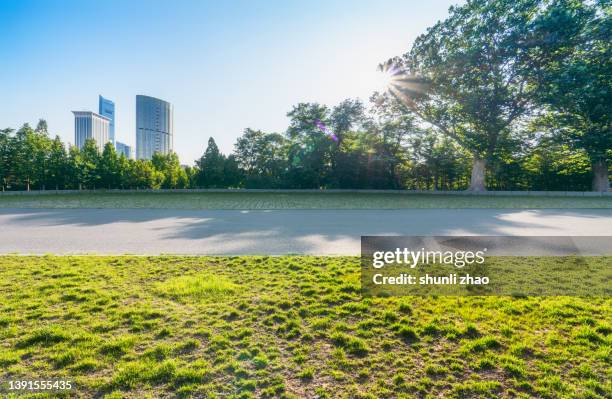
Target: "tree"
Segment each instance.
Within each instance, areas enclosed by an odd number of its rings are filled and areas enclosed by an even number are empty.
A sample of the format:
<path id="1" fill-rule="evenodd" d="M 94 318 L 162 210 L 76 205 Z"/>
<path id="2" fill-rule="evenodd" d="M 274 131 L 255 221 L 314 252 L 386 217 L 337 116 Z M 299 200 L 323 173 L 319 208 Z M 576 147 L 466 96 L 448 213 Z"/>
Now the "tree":
<path id="1" fill-rule="evenodd" d="M 100 179 L 100 184 L 109 189 L 119 187 L 121 180 L 121 173 L 119 167 L 119 158 L 114 146 L 111 142 L 107 142 L 104 146 L 103 150 L 98 162 L 97 168 Z"/>
<path id="2" fill-rule="evenodd" d="M 196 165 L 198 166 L 199 170 L 197 182 L 200 187 L 215 188 L 223 187 L 224 177 L 225 157 L 220 152 L 213 138 L 210 136 L 205 152 L 200 159 L 196 161 Z"/>
<path id="3" fill-rule="evenodd" d="M 530 22 L 538 12 L 539 0 L 470 0 L 464 6 L 450 7 L 448 18 L 436 24 L 425 33 L 417 38 L 411 50 L 400 59 L 394 59 L 381 66 L 395 76 L 392 91 L 401 103 L 422 120 L 433 126 L 438 132 L 451 138 L 473 154 L 473 166 L 469 189 L 475 191 L 485 190 L 485 174 L 487 163 L 497 156 L 499 151 L 514 144 L 513 125 L 528 109 L 531 92 L 524 75 L 520 73 L 525 49 L 521 41 Z M 404 73 L 399 77 L 398 68 Z"/>
<path id="4" fill-rule="evenodd" d="M 122 189 L 126 187 L 131 187 L 131 175 L 132 161 L 126 157 L 124 153 L 121 153 L 118 159 L 118 163 L 117 163 L 119 171 L 118 173 L 119 177 L 119 187 Z"/>
<path id="5" fill-rule="evenodd" d="M 549 125 L 565 143 L 576 149 L 582 149 L 588 154 L 592 167 L 592 190 L 597 191 L 609 191 L 610 185 L 608 164 L 612 158 L 612 44 L 610 40 L 612 33 L 612 7 L 608 1 L 555 0 L 545 14 L 534 23 L 534 32 L 529 54 L 538 64 L 539 68 L 525 70 L 536 86 L 537 99 L 554 113 L 548 118 Z"/>
<path id="6" fill-rule="evenodd" d="M 259 130 L 254 130 L 247 127 L 242 136 L 238 138 L 234 148 L 235 159 L 244 176 L 244 183 L 247 188 L 266 188 L 281 187 L 287 167 L 285 147 L 286 142 L 282 135 L 274 133 L 266 133 Z"/>
<path id="7" fill-rule="evenodd" d="M 39 133 L 46 135 L 48 134 L 48 125 L 45 119 L 39 119 L 39 120 L 35 129 L 36 132 Z"/>
<path id="8" fill-rule="evenodd" d="M 290 119 L 290 124 L 287 130 L 287 137 L 289 141 L 288 153 L 289 167 L 289 181 L 297 188 L 320 188 L 326 185 L 331 165 L 331 151 L 338 139 L 335 133 L 331 130 L 330 118 L 330 112 L 327 106 L 316 103 L 298 103 L 287 115 Z"/>
<path id="9" fill-rule="evenodd" d="M 68 160 L 65 147 L 58 136 L 56 136 L 50 147 L 48 159 L 48 173 L 47 180 L 50 186 L 55 187 L 56 190 L 60 188 L 65 188 L 67 182 L 68 168 Z"/>
<path id="10" fill-rule="evenodd" d="M 239 167 L 239 164 L 234 154 L 227 156 L 224 163 L 223 176 L 223 187 L 234 188 L 238 187 L 241 183 L 243 177 Z"/>
<path id="11" fill-rule="evenodd" d="M 99 185 L 101 178 L 98 166 L 100 162 L 100 157 L 97 145 L 94 139 L 87 139 L 79 153 L 79 161 L 77 164 L 77 174 L 80 189 L 83 186 L 94 189 Z"/>
<path id="12" fill-rule="evenodd" d="M 347 99 L 342 102 L 333 108 L 329 117 L 330 131 L 333 132 L 334 137 L 330 152 L 330 179 L 329 184 L 336 187 L 343 186 L 343 171 L 339 166 L 340 160 L 346 158 L 343 153 L 349 148 L 343 145 L 346 135 L 353 129 L 364 123 L 365 119 L 363 104 L 358 100 Z"/>
<path id="13" fill-rule="evenodd" d="M 14 149 L 14 141 L 11 135 L 14 129 L 7 128 L 0 130 L 0 182 L 1 190 L 4 191 L 6 187 L 10 184 L 10 180 L 13 173 L 14 166 L 12 160 Z"/>
<path id="14" fill-rule="evenodd" d="M 159 153 L 155 153 L 153 156 L 151 161 L 155 169 L 164 175 L 164 180 L 162 184 L 162 188 L 185 188 L 187 185 L 187 176 L 183 168 L 181 167 L 177 153 L 172 152 L 166 155 Z"/>
<path id="15" fill-rule="evenodd" d="M 82 190 L 83 174 L 83 169 L 82 164 L 83 162 L 80 150 L 77 146 L 71 146 L 68 151 L 67 168 L 67 177 L 68 185 L 72 188 Z"/>
<path id="16" fill-rule="evenodd" d="M 159 189 L 164 180 L 164 175 L 155 169 L 150 161 L 141 159 L 137 160 L 131 162 L 131 171 L 129 180 L 130 186 L 138 188 L 144 188 Z"/>
<path id="17" fill-rule="evenodd" d="M 406 113 L 405 108 L 387 93 L 375 93 L 372 97 L 374 120 L 369 121 L 367 127 L 368 131 L 376 135 L 375 140 L 369 145 L 374 149 L 373 153 L 380 164 L 386 181 L 385 186 L 397 189 L 403 187 L 403 183 L 400 178 L 400 172 L 409 159 L 408 148 L 411 144 L 409 140 L 423 131 L 418 127 L 413 113 Z"/>
<path id="18" fill-rule="evenodd" d="M 184 187 L 192 188 L 196 188 L 197 186 L 197 176 L 198 168 L 196 167 L 188 166 L 188 165 L 184 167 L 186 182 L 185 181 L 186 186 Z"/>
<path id="19" fill-rule="evenodd" d="M 50 140 L 45 133 L 39 133 L 34 130 L 26 122 L 17 132 L 14 139 L 14 146 L 12 150 L 11 162 L 14 166 L 15 179 L 17 184 L 29 191 L 31 187 L 40 184 L 43 189 L 46 173 L 46 158 L 50 144 Z"/>

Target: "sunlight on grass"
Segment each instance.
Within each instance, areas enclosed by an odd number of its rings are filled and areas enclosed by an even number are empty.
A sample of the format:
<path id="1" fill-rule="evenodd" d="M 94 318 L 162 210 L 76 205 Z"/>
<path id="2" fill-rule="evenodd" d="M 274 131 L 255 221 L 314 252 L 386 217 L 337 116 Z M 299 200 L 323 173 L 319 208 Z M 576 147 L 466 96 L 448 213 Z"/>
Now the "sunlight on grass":
<path id="1" fill-rule="evenodd" d="M 0 261 L 0 380 L 45 378 L 73 380 L 77 389 L 60 397 L 119 399 L 124 398 L 315 398 L 325 399 L 414 398 L 491 398 L 514 399 L 541 398 L 576 399 L 612 397 L 609 381 L 612 300 L 608 297 L 478 297 L 422 296 L 363 298 L 359 282 L 361 262 L 359 257 L 281 256 L 277 257 L 81 256 L 1 256 Z M 555 259 L 538 258 L 538 266 L 544 267 Z M 502 259 L 508 267 L 516 267 L 509 259 Z M 0 383 L 0 399 L 5 394 Z M 609 264 L 612 258 L 601 258 Z"/>
<path id="2" fill-rule="evenodd" d="M 194 298 L 199 299 L 216 299 L 235 292 L 239 286 L 220 276 L 210 275 L 197 275 L 195 276 L 183 276 L 169 279 L 161 283 L 157 284 L 156 289 L 159 294 L 176 299 Z"/>

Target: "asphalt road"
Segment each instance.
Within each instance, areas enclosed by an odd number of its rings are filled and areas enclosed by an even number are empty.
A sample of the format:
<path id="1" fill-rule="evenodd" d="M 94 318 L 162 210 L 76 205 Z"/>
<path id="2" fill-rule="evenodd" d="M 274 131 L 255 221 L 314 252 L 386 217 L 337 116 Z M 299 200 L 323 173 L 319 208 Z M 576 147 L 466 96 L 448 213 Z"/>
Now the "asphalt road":
<path id="1" fill-rule="evenodd" d="M 97 254 L 197 254 L 215 255 L 271 254 L 359 255 L 361 235 L 483 235 L 540 236 L 612 236 L 612 209 L 556 209 L 534 210 L 502 209 L 415 209 L 393 210 L 268 210 L 248 211 L 230 210 L 111 209 L 0 209 L 0 253 L 41 254 L 49 253 L 60 254 L 92 253 Z"/>

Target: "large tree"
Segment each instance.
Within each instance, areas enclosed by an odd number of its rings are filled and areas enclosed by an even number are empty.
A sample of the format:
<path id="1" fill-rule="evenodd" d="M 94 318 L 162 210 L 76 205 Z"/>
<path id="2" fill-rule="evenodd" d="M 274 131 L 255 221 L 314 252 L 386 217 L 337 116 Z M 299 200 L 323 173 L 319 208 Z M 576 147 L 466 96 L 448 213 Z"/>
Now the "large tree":
<path id="1" fill-rule="evenodd" d="M 411 50 L 401 58 L 391 60 L 382 67 L 394 76 L 392 91 L 400 101 L 422 120 L 430 124 L 439 132 L 451 138 L 473 155 L 473 165 L 469 190 L 485 191 L 486 164 L 499 155 L 500 151 L 514 145 L 513 125 L 528 109 L 530 97 L 530 87 L 521 71 L 524 65 L 525 44 L 521 42 L 532 20 L 538 13 L 540 0 L 470 0 L 464 5 L 450 8 L 448 18 L 436 24 L 425 33 L 417 38 Z"/>
<path id="2" fill-rule="evenodd" d="M 596 191 L 608 191 L 610 187 L 609 171 L 608 164 L 612 158 L 612 9 L 610 1 L 555 0 L 535 23 L 531 40 L 529 56 L 538 67 L 524 70 L 536 85 L 537 99 L 552 112 L 546 119 L 562 141 L 574 148 L 585 151 L 589 158 L 592 166 L 592 188 Z"/>

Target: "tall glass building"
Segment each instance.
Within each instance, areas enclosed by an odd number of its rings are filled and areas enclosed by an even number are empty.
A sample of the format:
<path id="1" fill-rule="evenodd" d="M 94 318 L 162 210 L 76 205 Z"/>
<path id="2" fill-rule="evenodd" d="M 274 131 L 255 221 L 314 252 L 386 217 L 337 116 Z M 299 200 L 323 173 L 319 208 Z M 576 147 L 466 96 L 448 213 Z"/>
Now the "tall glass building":
<path id="1" fill-rule="evenodd" d="M 151 159 L 154 153 L 158 152 L 162 154 L 167 154 L 173 150 L 173 106 L 168 102 L 152 97 L 141 95 L 136 95 L 136 155 L 137 159 Z"/>
<path id="2" fill-rule="evenodd" d="M 95 139 L 99 151 L 102 151 L 105 144 L 110 141 L 109 137 L 110 125 L 110 120 L 106 117 L 90 111 L 73 111 L 75 118 L 75 144 L 80 150 L 88 139 Z"/>
<path id="3" fill-rule="evenodd" d="M 99 114 L 106 117 L 110 120 L 109 137 L 110 141 L 115 145 L 115 105 L 113 101 L 107 99 L 100 95 L 99 96 Z"/>
<path id="4" fill-rule="evenodd" d="M 132 147 L 124 143 L 117 141 L 115 145 L 116 150 L 118 154 L 119 155 L 123 154 L 126 158 L 131 159 L 132 159 L 133 155 L 132 154 Z"/>

